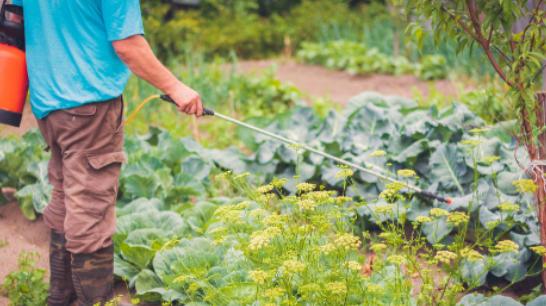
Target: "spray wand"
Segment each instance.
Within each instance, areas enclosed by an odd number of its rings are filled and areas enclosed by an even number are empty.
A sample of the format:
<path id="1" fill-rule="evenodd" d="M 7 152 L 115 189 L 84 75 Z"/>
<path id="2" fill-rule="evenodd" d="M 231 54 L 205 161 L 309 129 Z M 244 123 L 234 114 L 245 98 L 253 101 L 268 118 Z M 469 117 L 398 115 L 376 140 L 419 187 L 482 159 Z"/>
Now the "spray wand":
<path id="1" fill-rule="evenodd" d="M 210 109 L 203 108 L 203 116 L 214 116 L 252 130 L 259 133 L 270 137 L 289 144 L 300 146 L 305 150 L 314 153 L 341 164 L 349 166 L 361 171 L 391 182 L 402 183 L 409 189 L 418 193 L 425 197 L 438 200 L 438 201 L 450 204 L 452 200 L 435 194 L 426 190 L 400 182 L 392 178 L 363 167 L 347 161 L 305 145 L 286 138 L 232 118 L 218 113 Z M 177 105 L 172 98 L 167 95 L 157 95 L 150 97 L 141 103 L 125 123 L 126 124 L 132 120 L 136 114 L 146 103 L 155 98 L 160 98 L 165 101 Z"/>

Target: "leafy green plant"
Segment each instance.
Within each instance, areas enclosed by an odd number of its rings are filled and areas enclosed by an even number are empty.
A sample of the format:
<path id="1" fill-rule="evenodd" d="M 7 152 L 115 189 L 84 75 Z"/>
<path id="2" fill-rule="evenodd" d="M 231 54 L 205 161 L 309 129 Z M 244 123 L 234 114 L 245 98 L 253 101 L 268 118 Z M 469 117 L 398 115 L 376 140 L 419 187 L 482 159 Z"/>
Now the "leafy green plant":
<path id="1" fill-rule="evenodd" d="M 416 70 L 416 74 L 418 75 L 421 80 L 434 80 L 445 79 L 448 74 L 448 69 L 446 61 L 444 57 L 437 55 L 429 55 L 423 57 L 417 66 Z"/>
<path id="2" fill-rule="evenodd" d="M 382 53 L 376 48 L 369 49 L 362 43 L 343 40 L 324 43 L 314 43 L 306 42 L 302 44 L 302 48 L 297 52 L 297 57 L 306 63 L 322 65 L 330 69 L 345 70 L 352 74 L 362 74 L 379 73 L 401 75 L 409 73 L 415 74 L 420 78 L 424 80 L 433 80 L 446 78 L 448 73 L 448 67 L 444 58 L 440 56 L 424 56 L 418 64 L 413 64 L 404 56 L 393 57 Z"/>
<path id="3" fill-rule="evenodd" d="M 418 305 L 455 305 L 461 296 L 483 285 L 489 273 L 497 276 L 502 275 L 509 280 L 509 284 L 495 291 L 495 295 L 529 276 L 539 275 L 541 271 L 541 257 L 546 251 L 542 246 L 531 247 L 532 253 L 526 249 L 521 251 L 518 243 L 504 238 L 509 231 L 517 226 L 525 227 L 519 205 L 508 201 L 495 205 L 500 214 L 495 215 L 488 210 L 492 203 L 479 201 L 484 196 L 479 189 L 478 175 L 475 173 L 472 193 L 465 198 L 466 206 L 457 201 L 451 205 L 435 205 L 429 212 L 411 210 L 412 190 L 406 186 L 415 184 L 416 171 L 411 170 L 401 170 L 391 175 L 401 182 L 397 183 L 384 182 L 386 187 L 371 205 L 363 204 L 373 215 L 382 231 L 380 235 L 383 241 L 375 244 L 372 248 L 386 258 L 401 256 L 406 264 L 407 269 L 424 283 L 419 289 Z M 494 180 L 496 175 L 494 163 L 500 157 L 489 157 L 481 158 L 483 139 L 479 136 L 485 131 L 476 129 L 472 132 L 478 135 L 471 139 L 466 139 L 461 142 L 475 167 L 482 161 L 490 167 Z M 405 225 L 407 219 L 414 220 L 411 234 L 407 233 Z M 481 220 L 472 222 L 470 216 L 477 214 Z M 533 210 L 528 209 L 524 214 L 537 215 Z M 500 198 L 500 190 L 494 191 Z M 513 239 L 517 239 L 518 235 L 510 235 Z M 514 185 L 523 183 L 515 180 Z M 441 282 L 436 281 L 439 276 Z M 402 192 L 405 188 L 408 192 Z"/>
<path id="4" fill-rule="evenodd" d="M 0 293 L 9 298 L 10 301 L 9 305 L 20 306 L 42 306 L 46 304 L 46 299 L 48 295 L 47 291 L 49 287 L 48 283 L 44 281 L 46 271 L 43 269 L 35 268 L 36 260 L 40 258 L 38 253 L 34 252 L 26 253 L 24 252 L 20 254 L 18 259 L 19 269 L 11 272 L 6 277 L 6 281 L 0 286 Z"/>
<path id="5" fill-rule="evenodd" d="M 457 96 L 446 95 L 436 89 L 434 84 L 430 84 L 428 97 L 424 97 L 415 87 L 414 92 L 414 98 L 421 106 L 428 107 L 434 105 L 440 109 L 451 106 L 453 101 L 457 101 L 468 106 L 469 110 L 475 113 L 489 125 L 493 125 L 497 122 L 506 121 L 510 121 L 515 119 L 514 112 L 510 109 L 502 91 L 492 86 L 484 89 L 475 89 L 467 91 L 461 86 L 458 87 L 459 92 Z"/>
<path id="6" fill-rule="evenodd" d="M 23 135 L 20 139 L 10 138 L 5 138 L 0 140 L 0 188 L 10 187 L 16 189 L 15 197 L 18 199 L 18 204 L 26 217 L 31 220 L 37 219 L 34 210 L 42 211 L 49 201 L 50 193 L 52 189 L 47 180 L 47 161 L 49 154 L 43 151 L 46 146 L 45 142 L 37 130 L 33 130 Z M 0 205 L 6 204 L 8 201 L 0 191 Z"/>
<path id="7" fill-rule="evenodd" d="M 462 140 L 467 140 L 469 127 L 484 125 L 483 121 L 462 104 L 454 103 L 449 107 L 439 110 L 434 106 L 425 111 L 414 101 L 397 97 L 385 97 L 372 93 L 363 93 L 350 101 L 343 113 L 330 112 L 323 120 L 309 108 L 294 108 L 268 122 L 262 122 L 267 130 L 361 165 L 384 174 L 388 171 L 394 173 L 405 168 L 415 169 L 420 178 L 417 183 L 420 188 L 446 195 L 453 199 L 453 204 L 442 209 L 467 209 L 476 185 L 475 180 L 477 175 L 479 196 L 474 202 L 471 222 L 484 226 L 490 221 L 502 218 L 503 213 L 497 206 L 504 202 L 520 203 L 522 209 L 515 215 L 524 223 L 515 223 L 508 228 L 520 247 L 528 250 L 540 243 L 537 220 L 532 207 L 532 198 L 528 195 L 519 193 L 512 182 L 520 178 L 520 168 L 513 158 L 515 149 L 519 160 L 524 163 L 527 157 L 522 148 L 516 150 L 500 125 L 485 133 L 477 164 L 464 152 L 468 149 L 458 143 Z M 224 155 L 216 154 L 211 157 L 217 166 L 239 173 L 250 172 L 262 174 L 265 182 L 275 177 L 290 179 L 295 175 L 299 164 L 299 180 L 324 184 L 330 189 L 343 191 L 343 180 L 335 175 L 339 169 L 330 161 L 305 152 L 299 157 L 288 146 L 242 129 L 237 129 L 239 136 L 255 153 L 248 158 L 239 153 L 243 162 L 235 163 Z M 362 196 L 366 199 L 375 198 L 384 188 L 384 183 L 373 176 L 363 173 L 356 173 L 352 179 L 355 189 L 347 189 L 347 196 L 357 199 Z M 411 201 L 407 217 L 411 222 L 424 211 L 428 211 L 432 204 L 426 199 L 415 198 Z M 359 217 L 356 225 L 363 228 L 376 228 L 377 218 L 367 209 L 361 207 L 356 210 Z M 433 244 L 449 236 L 454 229 L 443 223 L 440 228 L 442 234 L 435 237 L 433 231 L 425 231 L 424 236 Z M 498 270 L 489 279 L 500 278 L 513 279 L 508 272 Z M 532 266 L 532 259 L 528 258 L 518 264 L 520 272 Z M 295 184 L 289 183 L 282 187 L 289 193 L 296 192 Z M 490 166 L 483 157 L 500 156 Z M 386 154 L 380 159 L 373 158 L 376 151 Z M 382 199 L 371 206 L 386 204 Z M 480 204 L 480 211 L 473 211 Z"/>

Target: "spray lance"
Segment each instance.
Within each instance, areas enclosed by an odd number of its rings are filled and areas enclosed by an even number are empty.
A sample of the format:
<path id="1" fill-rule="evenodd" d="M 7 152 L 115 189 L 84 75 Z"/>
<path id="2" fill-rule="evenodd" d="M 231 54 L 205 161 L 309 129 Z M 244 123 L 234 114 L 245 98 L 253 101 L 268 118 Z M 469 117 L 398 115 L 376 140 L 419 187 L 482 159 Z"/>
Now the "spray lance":
<path id="1" fill-rule="evenodd" d="M 14 22 L 7 19 L 7 13 L 23 16 L 23 8 L 19 6 L 6 4 L 6 0 L 4 0 L 0 12 L 0 123 L 18 127 L 20 126 L 22 115 L 28 92 L 29 87 L 29 83 L 26 62 L 24 38 L 24 27 L 23 23 Z"/>
<path id="2" fill-rule="evenodd" d="M 218 113 L 210 109 L 203 108 L 203 116 L 214 116 L 233 123 L 286 143 L 296 145 L 303 145 L 301 144 L 286 138 L 237 120 Z M 338 163 L 352 167 L 358 170 L 372 175 L 387 181 L 394 182 L 400 182 L 392 178 L 366 168 L 347 161 L 326 153 L 304 145 L 302 148 L 312 153 L 317 154 Z M 425 197 L 449 204 L 453 201 L 452 200 L 435 194 L 429 191 L 421 189 L 420 188 L 403 183 L 407 188 L 420 194 Z M 158 95 L 150 97 L 140 104 L 130 117 L 126 120 L 125 125 L 133 119 L 136 114 L 146 103 L 155 98 L 160 98 L 165 101 L 176 105 L 175 101 L 167 95 L 163 95 L 159 96 Z"/>

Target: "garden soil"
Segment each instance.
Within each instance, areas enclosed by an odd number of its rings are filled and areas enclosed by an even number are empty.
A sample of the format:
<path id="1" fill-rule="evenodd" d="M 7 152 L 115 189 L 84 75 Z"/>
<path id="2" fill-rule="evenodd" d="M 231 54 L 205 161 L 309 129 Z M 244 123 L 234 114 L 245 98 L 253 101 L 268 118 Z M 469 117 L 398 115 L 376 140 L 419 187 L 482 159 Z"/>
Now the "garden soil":
<path id="1" fill-rule="evenodd" d="M 41 214 L 36 221 L 30 221 L 23 215 L 16 202 L 11 203 L 0 207 L 0 245 L 4 242 L 9 243 L 5 246 L 0 248 L 0 284 L 4 282 L 6 276 L 12 271 L 18 268 L 17 258 L 21 252 L 37 252 L 41 257 L 37 260 L 36 267 L 49 270 L 49 237 L 50 233 L 49 229 L 43 221 Z M 123 282 L 117 282 L 115 290 L 116 296 L 123 295 L 123 301 L 128 302 L 127 294 L 127 290 Z M 0 306 L 7 306 L 9 302 L 7 298 L 0 296 Z M 13 194 L 13 191 L 4 192 L 9 196 Z M 149 305 L 141 303 L 142 306 Z M 73 302 L 73 306 L 78 305 Z"/>
<path id="2" fill-rule="evenodd" d="M 351 75 L 346 72 L 342 71 L 329 70 L 319 66 L 302 65 L 292 60 L 286 59 L 281 59 L 277 60 L 246 61 L 239 64 L 240 70 L 245 73 L 253 73 L 260 72 L 269 68 L 273 65 L 276 65 L 277 69 L 275 73 L 276 78 L 284 82 L 289 82 L 307 94 L 312 98 L 317 97 L 329 97 L 335 102 L 339 103 L 344 106 L 348 102 L 350 98 L 355 96 L 364 91 L 375 91 L 384 95 L 394 95 L 409 98 L 414 98 L 414 88 L 425 97 L 428 97 L 430 84 L 434 84 L 435 89 L 444 95 L 457 96 L 458 90 L 452 81 L 448 80 L 443 80 L 432 82 L 425 82 L 412 75 L 408 75 L 398 76 L 375 74 L 367 76 Z"/>

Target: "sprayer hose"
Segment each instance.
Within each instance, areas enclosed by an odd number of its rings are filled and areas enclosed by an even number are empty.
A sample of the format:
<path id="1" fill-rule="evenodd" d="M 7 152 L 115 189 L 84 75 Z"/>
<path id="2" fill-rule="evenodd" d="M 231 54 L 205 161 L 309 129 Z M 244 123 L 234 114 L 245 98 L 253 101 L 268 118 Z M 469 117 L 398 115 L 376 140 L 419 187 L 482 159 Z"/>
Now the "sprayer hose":
<path id="1" fill-rule="evenodd" d="M 157 98 L 160 98 L 160 95 L 152 95 L 146 99 L 141 103 L 140 103 L 136 109 L 129 117 L 125 122 L 124 124 L 125 126 L 132 121 L 137 114 L 141 109 L 143 107 L 150 101 Z"/>

